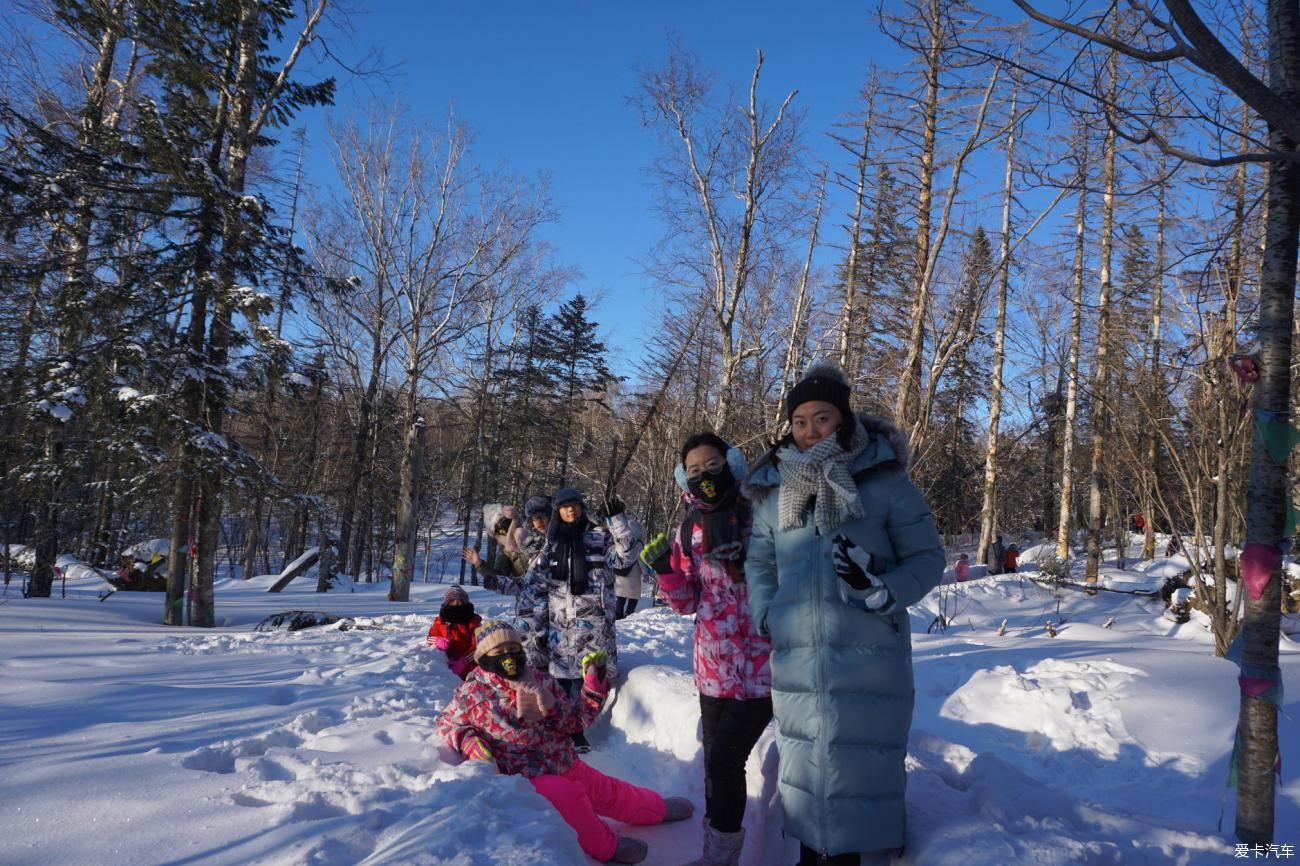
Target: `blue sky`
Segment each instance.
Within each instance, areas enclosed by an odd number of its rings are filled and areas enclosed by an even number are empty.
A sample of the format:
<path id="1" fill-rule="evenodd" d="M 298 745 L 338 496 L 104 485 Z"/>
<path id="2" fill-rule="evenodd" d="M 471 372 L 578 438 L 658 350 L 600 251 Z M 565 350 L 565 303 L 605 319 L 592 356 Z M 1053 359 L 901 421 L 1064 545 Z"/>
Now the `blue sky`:
<path id="1" fill-rule="evenodd" d="M 502 163 L 518 173 L 547 173 L 560 221 L 546 230 L 560 262 L 582 271 L 570 290 L 605 296 L 595 312 L 617 353 L 634 356 L 655 314 L 657 294 L 637 263 L 664 233 L 654 209 L 657 184 L 645 174 L 658 149 L 655 131 L 645 128 L 628 98 L 637 91 L 638 69 L 663 63 L 673 34 L 716 75 L 719 88 L 748 82 L 758 48 L 766 55 L 761 93 L 774 102 L 797 87 L 796 104 L 808 112 L 806 129 L 814 158 L 845 162 L 824 133 L 843 115 L 852 111 L 870 63 L 897 65 L 896 48 L 873 23 L 870 5 L 860 2 L 695 2 L 614 3 L 497 1 L 452 3 L 387 0 L 356 16 L 352 50 L 359 53 L 376 46 L 395 68 L 384 83 L 343 82 L 334 112 L 347 112 L 377 100 L 399 100 L 414 116 L 440 123 L 449 106 L 476 131 L 476 157 L 487 166 Z M 317 116 L 309 119 L 310 137 L 319 146 L 323 127 Z M 318 158 L 309 167 L 318 182 L 331 169 Z"/>

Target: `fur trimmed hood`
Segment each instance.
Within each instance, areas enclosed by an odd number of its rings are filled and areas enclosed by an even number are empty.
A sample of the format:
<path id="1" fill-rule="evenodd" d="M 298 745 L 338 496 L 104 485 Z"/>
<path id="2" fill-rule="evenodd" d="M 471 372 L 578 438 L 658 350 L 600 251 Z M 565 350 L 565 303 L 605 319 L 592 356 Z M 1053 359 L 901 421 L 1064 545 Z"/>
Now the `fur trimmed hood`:
<path id="1" fill-rule="evenodd" d="M 910 468 L 911 454 L 907 436 L 900 426 L 891 419 L 881 416 L 857 413 L 856 418 L 868 437 L 868 443 L 864 451 L 853 463 L 852 471 L 856 473 L 866 469 L 880 467 L 899 467 L 906 473 Z M 742 494 L 752 502 L 759 503 L 780 485 L 780 477 L 777 467 L 778 460 L 775 451 L 788 441 L 784 439 L 767 451 L 752 464 L 742 486 Z"/>

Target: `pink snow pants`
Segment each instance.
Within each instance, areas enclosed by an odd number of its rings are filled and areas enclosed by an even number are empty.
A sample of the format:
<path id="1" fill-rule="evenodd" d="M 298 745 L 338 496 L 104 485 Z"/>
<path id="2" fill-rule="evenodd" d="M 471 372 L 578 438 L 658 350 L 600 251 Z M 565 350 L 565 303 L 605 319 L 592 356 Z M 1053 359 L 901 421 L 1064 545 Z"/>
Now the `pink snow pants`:
<path id="1" fill-rule="evenodd" d="M 601 861 L 610 860 L 617 847 L 617 835 L 600 816 L 604 815 L 628 824 L 649 825 L 662 823 L 665 813 L 664 799 L 657 793 L 605 775 L 579 760 L 563 775 L 543 775 L 529 779 L 535 789 L 552 804 L 564 819 L 577 833 L 580 846 L 587 854 Z"/>

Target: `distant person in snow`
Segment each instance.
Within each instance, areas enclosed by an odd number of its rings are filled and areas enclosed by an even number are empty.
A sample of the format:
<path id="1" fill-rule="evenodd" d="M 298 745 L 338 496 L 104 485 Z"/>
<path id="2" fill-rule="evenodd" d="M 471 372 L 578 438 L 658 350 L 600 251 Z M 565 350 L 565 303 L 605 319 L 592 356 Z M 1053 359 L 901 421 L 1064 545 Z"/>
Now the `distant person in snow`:
<path id="1" fill-rule="evenodd" d="M 646 566 L 658 574 L 660 596 L 677 614 L 694 615 L 694 673 L 700 701 L 706 807 L 702 856 L 687 866 L 738 866 L 745 836 L 742 824 L 747 798 L 745 767 L 749 754 L 772 717 L 770 640 L 753 625 L 745 576 L 746 547 L 751 531 L 751 508 L 740 492 L 740 482 L 748 470 L 743 453 L 713 433 L 701 433 L 686 439 L 674 475 L 688 509 L 686 517 L 670 536 L 661 533 L 647 544 L 641 555 Z"/>
<path id="2" fill-rule="evenodd" d="M 941 581 L 947 560 L 928 505 L 906 473 L 910 458 L 906 435 L 890 420 L 851 412 L 849 385 L 839 367 L 815 363 L 785 396 L 785 412 L 792 429 L 753 467 L 743 490 L 754 505 L 752 534 L 745 565 L 752 617 L 761 632 L 771 636 L 772 690 L 780 757 L 778 784 L 785 816 L 784 830 L 801 843 L 800 866 L 852 866 L 885 863 L 904 846 L 906 757 L 915 690 L 912 672 L 909 606 L 917 603 Z"/>
<path id="3" fill-rule="evenodd" d="M 957 582 L 966 582 L 969 578 L 970 565 L 968 555 L 965 553 L 961 553 L 955 567 L 955 578 Z"/>
<path id="4" fill-rule="evenodd" d="M 484 510 L 484 521 L 493 536 L 495 551 L 491 561 L 483 559 L 475 548 L 467 547 L 462 548 L 462 559 L 469 563 L 480 575 L 486 588 L 511 594 L 514 590 L 509 581 L 525 574 L 527 566 L 527 556 L 520 548 L 518 540 L 522 527 L 517 526 L 516 513 L 513 506 L 485 505 Z"/>
<path id="5" fill-rule="evenodd" d="M 445 591 L 443 603 L 429 630 L 427 640 L 428 645 L 446 654 L 449 668 L 464 680 L 474 665 L 475 631 L 481 623 L 481 617 L 475 611 L 466 591 L 461 586 L 451 586 Z"/>
<path id="6" fill-rule="evenodd" d="M 532 496 L 525 502 L 524 513 L 526 524 L 520 546 L 529 562 L 539 554 L 544 546 L 551 517 L 552 505 L 550 496 Z"/>
<path id="7" fill-rule="evenodd" d="M 525 648 L 534 667 L 547 670 L 572 695 L 576 695 L 581 685 L 581 659 L 593 651 L 605 651 L 611 677 L 617 675 L 617 649 L 615 639 L 614 569 L 623 568 L 635 560 L 636 554 L 625 542 L 613 539 L 608 531 L 588 518 L 584 496 L 574 488 L 561 488 L 552 498 L 552 512 L 544 545 L 531 564 L 519 597 L 520 625 L 526 633 Z M 580 753 L 591 750 L 583 734 L 574 734 Z"/>
<path id="8" fill-rule="evenodd" d="M 615 620 L 621 620 L 635 611 L 642 593 L 642 575 L 639 555 L 645 543 L 645 531 L 640 521 L 626 510 L 626 506 L 621 498 L 615 496 L 606 500 L 599 509 L 598 518 L 608 531 L 618 547 L 633 552 L 631 563 L 613 568 L 615 579 Z"/>
<path id="9" fill-rule="evenodd" d="M 582 658 L 582 688 L 572 697 L 547 673 L 528 668 L 523 644 L 524 636 L 503 621 L 489 621 L 477 631 L 477 667 L 459 687 L 435 724 L 444 741 L 467 759 L 493 763 L 502 774 L 523 775 L 577 833 L 580 846 L 589 856 L 607 863 L 639 863 L 649 851 L 645 841 L 617 834 L 600 816 L 607 816 L 630 825 L 650 825 L 687 819 L 694 811 L 689 799 L 667 797 L 601 773 L 581 760 L 569 735 L 580 732 L 595 720 L 605 702 L 609 686 L 604 653 L 597 651 Z"/>
<path id="10" fill-rule="evenodd" d="M 1019 550 L 1015 543 L 1007 547 L 1003 559 L 1003 569 L 1004 573 L 1013 574 L 1017 572 Z"/>
<path id="11" fill-rule="evenodd" d="M 1000 534 L 995 537 L 994 543 L 990 544 L 986 552 L 987 573 L 990 575 L 996 575 L 1003 571 L 1005 564 L 1005 557 L 1006 553 L 1003 541 L 1003 537 Z"/>

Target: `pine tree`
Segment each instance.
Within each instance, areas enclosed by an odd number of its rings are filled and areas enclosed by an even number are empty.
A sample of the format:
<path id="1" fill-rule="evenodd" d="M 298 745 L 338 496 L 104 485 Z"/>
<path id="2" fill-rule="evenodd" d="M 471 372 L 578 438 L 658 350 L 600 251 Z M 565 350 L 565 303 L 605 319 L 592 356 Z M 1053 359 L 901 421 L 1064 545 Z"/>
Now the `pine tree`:
<path id="1" fill-rule="evenodd" d="M 574 420 L 586 401 L 593 401 L 609 409 L 604 395 L 610 384 L 620 380 L 609 369 L 605 360 L 606 346 L 596 337 L 596 324 L 587 318 L 587 302 L 583 294 L 577 294 L 547 320 L 542 329 L 545 365 L 556 385 L 558 419 L 556 453 L 559 466 L 557 487 L 568 483 L 574 444 Z"/>

